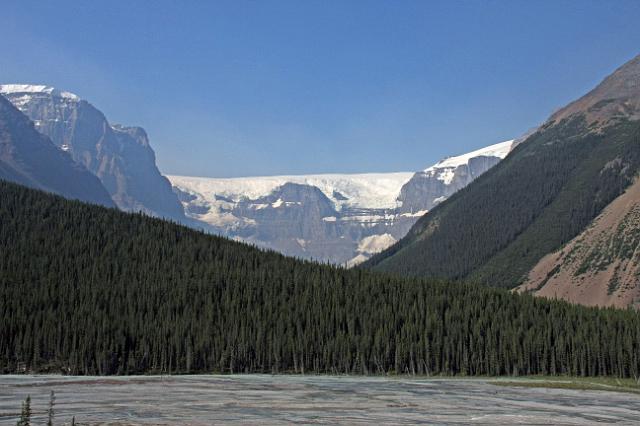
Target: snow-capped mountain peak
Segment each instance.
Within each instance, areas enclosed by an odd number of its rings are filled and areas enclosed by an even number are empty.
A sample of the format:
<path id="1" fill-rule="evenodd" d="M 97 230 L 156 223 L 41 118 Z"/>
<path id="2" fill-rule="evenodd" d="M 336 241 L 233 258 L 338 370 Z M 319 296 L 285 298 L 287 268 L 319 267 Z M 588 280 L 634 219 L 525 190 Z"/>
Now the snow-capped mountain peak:
<path id="1" fill-rule="evenodd" d="M 73 93 L 65 91 L 61 91 L 51 86 L 44 85 L 22 84 L 4 84 L 0 86 L 0 93 L 5 94 L 44 94 L 76 101 L 80 100 L 80 97 Z"/>
<path id="2" fill-rule="evenodd" d="M 454 171 L 458 166 L 468 165 L 470 160 L 479 157 L 495 157 L 503 160 L 511 150 L 514 140 L 508 140 L 503 142 L 492 145 L 464 154 L 457 156 L 448 157 L 423 171 L 426 175 L 437 178 L 446 184 L 450 184 L 454 176 Z"/>
<path id="3" fill-rule="evenodd" d="M 335 174 L 230 178 L 210 178 L 179 176 L 168 176 L 189 217 L 209 224 L 213 230 L 229 237 L 243 240 L 290 255 L 326 261 L 350 266 L 365 260 L 403 237 L 414 223 L 429 210 L 469 183 L 505 157 L 511 148 L 513 141 L 506 141 L 462 155 L 445 159 L 427 169 L 416 173 Z"/>
<path id="4" fill-rule="evenodd" d="M 333 174 L 255 177 L 231 178 L 211 178 L 176 176 L 168 176 L 173 184 L 183 190 L 187 188 L 194 192 L 204 195 L 206 199 L 213 200 L 217 196 L 237 202 L 243 198 L 254 199 L 268 195 L 286 183 L 294 183 L 316 187 L 322 191 L 328 199 L 334 203 L 336 209 L 340 210 L 344 207 L 367 208 L 393 208 L 397 205 L 396 199 L 402 185 L 409 181 L 413 174 L 409 172 L 399 172 L 395 173 Z"/>

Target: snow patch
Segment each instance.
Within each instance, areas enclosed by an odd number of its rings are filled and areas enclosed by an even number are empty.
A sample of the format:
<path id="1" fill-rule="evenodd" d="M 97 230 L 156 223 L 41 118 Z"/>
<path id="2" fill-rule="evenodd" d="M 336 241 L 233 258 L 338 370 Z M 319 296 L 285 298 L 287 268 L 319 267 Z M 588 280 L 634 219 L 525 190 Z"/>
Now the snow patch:
<path id="1" fill-rule="evenodd" d="M 434 204 L 440 203 L 446 200 L 448 198 L 445 196 L 440 196 L 442 197 L 438 197 L 433 200 Z"/>
<path id="2" fill-rule="evenodd" d="M 385 233 L 386 234 L 373 235 L 363 238 L 360 242 L 357 249 L 360 253 L 372 254 L 379 253 L 393 244 L 397 241 L 391 234 Z"/>
<path id="3" fill-rule="evenodd" d="M 425 215 L 428 211 L 429 210 L 418 210 L 420 211 L 409 213 L 403 213 L 399 216 L 404 217 L 420 217 Z M 441 198 L 446 198 L 444 197 L 438 197 Z"/>
<path id="4" fill-rule="evenodd" d="M 515 140 L 510 140 L 479 149 L 462 155 L 445 158 L 434 165 L 422 171 L 429 176 L 434 176 L 439 180 L 446 184 L 450 184 L 455 176 L 455 169 L 460 166 L 468 164 L 471 159 L 482 156 L 489 157 L 497 157 L 503 160 L 510 151 L 513 145 Z"/>
<path id="5" fill-rule="evenodd" d="M 0 93 L 5 94 L 29 93 L 32 94 L 44 94 L 76 101 L 80 100 L 80 97 L 70 92 L 61 91 L 51 86 L 43 85 L 17 84 L 4 84 L 0 86 Z M 25 101 L 25 96 L 18 99 L 21 102 Z"/>

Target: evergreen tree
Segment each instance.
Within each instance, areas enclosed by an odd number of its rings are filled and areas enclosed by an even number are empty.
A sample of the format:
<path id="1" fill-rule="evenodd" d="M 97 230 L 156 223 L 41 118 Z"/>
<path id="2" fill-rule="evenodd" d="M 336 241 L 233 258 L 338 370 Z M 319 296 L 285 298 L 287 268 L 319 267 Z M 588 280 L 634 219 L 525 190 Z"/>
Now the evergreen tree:
<path id="1" fill-rule="evenodd" d="M 394 276 L 297 260 L 139 214 L 128 214 L 62 198 L 0 181 L 0 363 L 0 372 L 36 371 L 94 375 L 258 372 L 262 373 L 435 374 L 460 375 L 569 374 L 584 376 L 607 375 L 630 378 L 640 374 L 640 314 L 633 310 L 589 308 L 483 286 Z"/>
<path id="2" fill-rule="evenodd" d="M 21 413 L 19 421 L 17 422 L 17 426 L 31 426 L 31 399 L 30 395 L 28 395 L 22 405 Z"/>
<path id="3" fill-rule="evenodd" d="M 48 417 L 47 426 L 53 426 L 53 422 L 55 414 L 54 408 L 55 402 L 55 394 L 53 390 L 52 390 L 50 394 L 50 396 L 48 408 Z"/>

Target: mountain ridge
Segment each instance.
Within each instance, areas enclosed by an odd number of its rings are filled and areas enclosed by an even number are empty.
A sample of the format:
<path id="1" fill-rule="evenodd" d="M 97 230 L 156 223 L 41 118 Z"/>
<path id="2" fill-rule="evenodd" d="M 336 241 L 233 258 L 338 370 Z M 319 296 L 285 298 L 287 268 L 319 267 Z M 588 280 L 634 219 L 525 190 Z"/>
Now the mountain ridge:
<path id="1" fill-rule="evenodd" d="M 0 178 L 62 195 L 66 197 L 111 207 L 116 207 L 109 195 L 98 179 L 86 169 L 72 160 L 67 154 L 56 147 L 51 140 L 37 131 L 32 122 L 0 94 Z"/>
<path id="2" fill-rule="evenodd" d="M 184 222 L 186 221 L 181 204 L 173 192 L 169 181 L 161 174 L 156 165 L 155 154 L 150 146 L 147 135 L 144 129 L 109 123 L 104 114 L 90 103 L 75 94 L 57 89 L 51 86 L 30 84 L 2 84 L 0 88 L 0 94 L 4 94 L 13 104 L 33 121 L 38 131 L 48 136 L 61 149 L 69 153 L 73 159 L 98 177 L 119 208 L 128 211 L 143 211 L 149 214 Z"/>
<path id="3" fill-rule="evenodd" d="M 578 235 L 601 211 L 630 185 L 640 169 L 640 146 L 637 142 L 639 129 L 636 106 L 640 98 L 640 59 L 636 57 L 618 69 L 623 75 L 612 74 L 588 94 L 555 113 L 531 135 L 517 145 L 506 159 L 424 216 L 400 242 L 368 261 L 364 266 L 402 274 L 469 280 L 496 286 L 515 287 L 540 259 Z M 601 102 L 596 96 L 615 95 L 612 102 Z M 616 90 L 627 86 L 633 88 L 626 94 Z M 632 78 L 631 84 L 624 84 L 625 78 Z"/>
<path id="4" fill-rule="evenodd" d="M 506 156 L 514 142 L 510 140 L 444 159 L 422 172 L 299 175 L 216 179 L 179 176 L 169 176 L 189 217 L 217 228 L 217 233 L 246 241 L 290 255 L 352 266 L 362 261 L 403 237 L 414 222 L 428 210 L 486 171 Z M 304 185 L 307 195 L 294 198 L 277 195 L 283 186 L 289 184 Z M 324 216 L 316 214 L 318 208 L 325 212 Z M 321 190 L 318 194 L 312 195 L 316 189 Z"/>

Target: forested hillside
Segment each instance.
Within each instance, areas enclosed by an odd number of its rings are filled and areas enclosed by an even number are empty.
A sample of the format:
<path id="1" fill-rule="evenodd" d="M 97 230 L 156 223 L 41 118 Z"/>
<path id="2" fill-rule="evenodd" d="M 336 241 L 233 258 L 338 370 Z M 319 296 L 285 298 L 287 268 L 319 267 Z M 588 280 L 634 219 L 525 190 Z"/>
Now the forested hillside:
<path id="1" fill-rule="evenodd" d="M 640 170 L 640 125 L 637 106 L 640 99 L 640 57 L 636 57 L 603 81 L 596 89 L 552 116 L 546 124 L 514 149 L 506 159 L 468 186 L 424 216 L 399 243 L 370 260 L 366 266 L 379 270 L 415 276 L 455 279 L 464 278 L 471 281 L 509 288 L 517 286 L 538 261 L 547 254 L 556 250 L 580 233 L 601 211 L 630 185 Z"/>
<path id="2" fill-rule="evenodd" d="M 640 375 L 640 314 L 634 311 L 587 308 L 479 286 L 400 278 L 359 270 L 349 270 L 292 259 L 138 214 L 129 214 L 69 200 L 0 181 L 0 363 L 1 372 L 48 371 L 81 374 L 179 373 L 194 372 L 249 372 L 479 374 L 555 374 L 635 376 Z"/>

